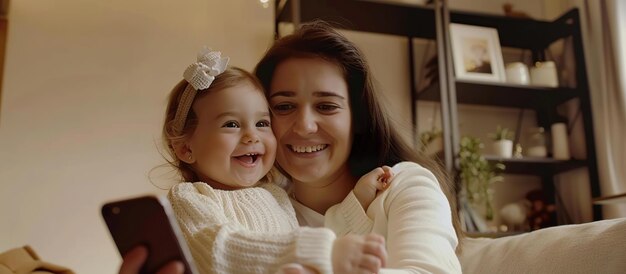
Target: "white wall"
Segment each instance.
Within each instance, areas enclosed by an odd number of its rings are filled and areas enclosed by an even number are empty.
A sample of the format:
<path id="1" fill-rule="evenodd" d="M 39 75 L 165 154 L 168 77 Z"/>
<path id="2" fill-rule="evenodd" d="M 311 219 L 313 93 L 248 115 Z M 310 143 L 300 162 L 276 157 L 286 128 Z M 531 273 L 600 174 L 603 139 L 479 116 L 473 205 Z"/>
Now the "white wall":
<path id="1" fill-rule="evenodd" d="M 43 259 L 70 267 L 78 273 L 115 273 L 119 263 L 119 257 L 100 216 L 99 208 L 105 201 L 147 192 L 161 192 L 146 179 L 149 170 L 163 162 L 155 147 L 160 131 L 167 93 L 181 79 L 184 68 L 195 60 L 196 52 L 204 45 L 208 45 L 230 56 L 233 64 L 251 70 L 272 40 L 272 8 L 264 9 L 254 0 L 211 1 L 207 0 L 130 0 L 21 0 L 11 1 L 5 71 L 0 122 L 0 251 L 28 244 L 33 246 Z"/>
<path id="2" fill-rule="evenodd" d="M 384 94 L 382 98 L 389 107 L 387 109 L 390 113 L 391 120 L 400 130 L 407 141 L 411 142 L 412 134 L 410 95 L 408 45 L 407 38 L 398 36 L 385 35 L 351 31 L 343 31 L 347 38 L 356 43 L 363 52 L 369 63 L 377 90 Z"/>

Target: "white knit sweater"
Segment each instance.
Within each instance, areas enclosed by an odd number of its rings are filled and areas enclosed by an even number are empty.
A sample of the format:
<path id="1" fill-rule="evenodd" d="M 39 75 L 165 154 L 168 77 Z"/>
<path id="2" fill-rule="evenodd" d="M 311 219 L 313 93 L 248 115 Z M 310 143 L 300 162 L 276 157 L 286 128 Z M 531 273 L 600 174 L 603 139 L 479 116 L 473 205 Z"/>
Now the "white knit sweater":
<path id="1" fill-rule="evenodd" d="M 232 191 L 217 190 L 202 182 L 196 183 L 179 183 L 171 189 L 168 196 L 197 266 L 201 273 L 274 273 L 282 265 L 288 263 L 298 263 L 312 267 L 322 273 L 332 273 L 331 258 L 332 245 L 336 235 L 326 228 L 299 228 L 293 208 L 285 191 L 276 185 L 266 183 L 256 187 Z"/>
<path id="2" fill-rule="evenodd" d="M 303 205 L 292 199 L 300 225 L 316 227 L 324 226 L 332 229 L 339 236 L 349 233 L 364 234 L 374 232 L 384 236 L 388 253 L 387 268 L 380 271 L 381 274 L 399 273 L 461 273 L 461 267 L 455 252 L 458 242 L 451 219 L 451 210 L 447 199 L 434 175 L 428 170 L 415 163 L 409 162 L 401 162 L 392 168 L 394 175 L 389 188 L 376 197 L 367 210 L 363 210 L 360 204 L 352 192 L 340 203 L 330 208 L 324 216 Z"/>

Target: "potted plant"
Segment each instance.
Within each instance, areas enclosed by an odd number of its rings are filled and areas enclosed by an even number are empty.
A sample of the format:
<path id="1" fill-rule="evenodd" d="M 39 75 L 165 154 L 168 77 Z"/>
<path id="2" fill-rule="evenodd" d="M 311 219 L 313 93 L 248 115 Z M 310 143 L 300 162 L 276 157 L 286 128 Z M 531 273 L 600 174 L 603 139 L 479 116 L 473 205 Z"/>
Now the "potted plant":
<path id="1" fill-rule="evenodd" d="M 487 220 L 493 220 L 492 191 L 492 184 L 503 179 L 498 174 L 505 169 L 504 164 L 500 163 L 492 164 L 485 159 L 482 154 L 483 143 L 478 138 L 470 137 L 463 137 L 461 141 L 461 145 L 459 154 L 460 170 L 459 176 L 462 183 L 461 198 L 466 199 L 471 204 L 484 206 L 484 215 Z"/>
<path id="2" fill-rule="evenodd" d="M 513 142 L 512 140 L 514 133 L 507 128 L 502 127 L 498 124 L 495 134 L 490 134 L 491 138 L 494 140 L 493 145 L 494 152 L 496 156 L 503 158 L 511 158 L 513 150 Z"/>
<path id="3" fill-rule="evenodd" d="M 420 133 L 420 151 L 428 155 L 433 155 L 443 150 L 442 131 L 436 128 L 434 128 L 431 130 Z"/>

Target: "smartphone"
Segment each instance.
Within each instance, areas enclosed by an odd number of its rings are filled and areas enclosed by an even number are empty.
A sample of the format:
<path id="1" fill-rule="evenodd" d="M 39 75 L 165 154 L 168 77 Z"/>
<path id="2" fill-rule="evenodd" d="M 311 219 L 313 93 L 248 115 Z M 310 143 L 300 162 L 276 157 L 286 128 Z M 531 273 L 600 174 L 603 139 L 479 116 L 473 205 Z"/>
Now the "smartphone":
<path id="1" fill-rule="evenodd" d="M 142 245 L 146 247 L 149 253 L 140 273 L 155 273 L 166 264 L 174 260 L 181 261 L 185 267 L 185 274 L 193 274 L 198 273 L 194 264 L 190 253 L 172 210 L 168 200 L 160 196 L 143 196 L 135 198 L 106 203 L 102 207 L 102 215 L 121 255 L 124 256 L 128 251 L 137 246 Z"/>

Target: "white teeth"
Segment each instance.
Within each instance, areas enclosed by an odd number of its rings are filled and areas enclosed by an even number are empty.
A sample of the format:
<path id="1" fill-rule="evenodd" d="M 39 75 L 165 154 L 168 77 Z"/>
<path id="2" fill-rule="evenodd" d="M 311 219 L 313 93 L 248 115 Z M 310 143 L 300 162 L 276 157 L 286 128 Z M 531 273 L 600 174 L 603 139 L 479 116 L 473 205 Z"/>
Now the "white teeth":
<path id="1" fill-rule="evenodd" d="M 327 145 L 317 145 L 315 146 L 291 146 L 292 150 L 293 151 L 299 153 L 307 153 L 316 152 L 325 149 Z"/>

